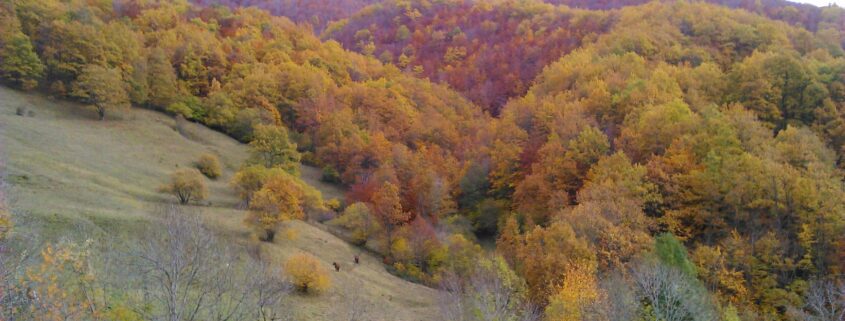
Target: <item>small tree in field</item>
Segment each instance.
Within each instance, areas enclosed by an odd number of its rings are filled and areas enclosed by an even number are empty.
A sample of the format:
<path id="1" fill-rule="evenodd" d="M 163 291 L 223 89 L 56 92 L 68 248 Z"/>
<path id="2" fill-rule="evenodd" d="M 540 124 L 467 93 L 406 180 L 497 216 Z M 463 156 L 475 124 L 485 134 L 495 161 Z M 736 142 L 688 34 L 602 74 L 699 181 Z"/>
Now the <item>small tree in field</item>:
<path id="1" fill-rule="evenodd" d="M 116 68 L 111 69 L 98 65 L 87 65 L 84 69 L 74 85 L 73 91 L 73 95 L 87 102 L 92 104 L 96 107 L 100 120 L 105 120 L 106 110 L 111 110 L 128 106 L 129 100 L 129 95 L 124 87 L 124 83 L 120 71 Z"/>
<path id="2" fill-rule="evenodd" d="M 162 208 L 158 214 L 160 221 L 146 226 L 137 240 L 118 256 L 118 271 L 111 271 L 126 280 L 117 293 L 139 293 L 126 300 L 130 308 L 141 316 L 136 320 L 203 320 L 212 321 L 235 320 L 255 320 L 276 321 L 289 320 L 285 300 L 289 292 L 289 285 L 279 279 L 281 272 L 263 263 L 241 255 L 242 251 L 238 246 L 218 237 L 203 221 L 197 213 L 186 211 L 176 205 L 169 205 Z M 132 320 L 126 318 L 114 317 L 106 320 Z M 100 319 L 87 318 L 83 320 L 104 320 Z"/>
<path id="3" fill-rule="evenodd" d="M 297 290 L 303 293 L 321 293 L 327 290 L 331 286 L 331 281 L 328 272 L 317 259 L 310 255 L 301 253 L 291 256 L 285 263 L 284 270 L 290 281 Z"/>
<path id="4" fill-rule="evenodd" d="M 370 238 L 374 234 L 378 232 L 381 228 L 378 221 L 374 217 L 369 207 L 364 203 L 359 202 L 351 205 L 345 209 L 342 215 L 330 222 L 331 225 L 343 227 L 349 231 L 352 243 L 358 245 L 364 245 Z"/>
<path id="5" fill-rule="evenodd" d="M 222 172 L 221 166 L 220 162 L 217 157 L 211 154 L 203 154 L 195 164 L 196 168 L 204 175 L 209 178 L 214 179 L 220 176 Z"/>
<path id="6" fill-rule="evenodd" d="M 160 187 L 159 191 L 163 193 L 168 193 L 176 196 L 181 204 L 187 204 L 193 200 L 197 201 L 205 199 L 207 195 L 207 190 L 201 174 L 196 169 L 183 169 L 172 173 L 169 183 Z"/>
<path id="7" fill-rule="evenodd" d="M 250 212 L 247 218 L 247 223 L 260 229 L 264 234 L 260 237 L 263 241 L 272 242 L 279 224 L 285 221 L 293 219 L 301 219 L 304 215 L 303 205 L 305 195 L 301 186 L 293 176 L 283 172 L 268 177 L 260 189 L 253 194 L 249 204 Z"/>
<path id="8" fill-rule="evenodd" d="M 254 129 L 254 139 L 250 142 L 251 152 L 249 163 L 262 165 L 269 168 L 275 167 L 279 167 L 292 174 L 298 175 L 299 171 L 299 163 L 301 156 L 297 151 L 297 145 L 290 141 L 287 130 L 282 126 L 256 125 Z"/>
<path id="9" fill-rule="evenodd" d="M 268 175 L 269 170 L 261 165 L 251 165 L 242 168 L 233 175 L 230 182 L 230 186 L 235 189 L 242 201 L 248 205 L 254 193 L 262 187 Z"/>

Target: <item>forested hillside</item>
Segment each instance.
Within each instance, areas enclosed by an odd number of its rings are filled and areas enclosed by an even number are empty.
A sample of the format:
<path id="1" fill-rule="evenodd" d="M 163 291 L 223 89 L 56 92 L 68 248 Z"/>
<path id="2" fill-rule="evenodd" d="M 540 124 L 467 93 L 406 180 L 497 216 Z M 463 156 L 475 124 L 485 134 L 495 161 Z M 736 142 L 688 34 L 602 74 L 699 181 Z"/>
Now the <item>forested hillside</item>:
<path id="1" fill-rule="evenodd" d="M 652 2 L 606 10 L 602 1 L 581 9 L 533 1 L 387 1 L 374 4 L 330 25 L 319 39 L 310 27 L 343 14 L 321 9 L 315 24 L 298 24 L 255 7 L 197 6 L 186 2 L 124 1 L 117 5 L 94 1 L 2 1 L 0 9 L 0 77 L 9 86 L 94 105 L 101 120 L 119 122 L 110 115 L 129 105 L 158 110 L 217 129 L 250 145 L 249 156 L 230 182 L 250 214 L 244 222 L 262 242 L 279 242 L 285 220 L 306 219 L 324 222 L 349 241 L 381 255 L 392 274 L 442 290 L 442 320 L 833 320 L 842 319 L 845 264 L 845 69 L 840 8 L 785 7 L 779 2 L 737 3 L 723 5 L 682 1 Z M 347 190 L 342 200 L 327 200 L 299 179 L 299 161 L 323 168 L 322 179 Z M 483 250 L 479 243 L 496 238 L 496 249 Z M 174 174 L 172 186 L 161 190 L 173 193 L 181 176 Z M 334 8 L 343 11 L 358 5 L 338 2 Z"/>
<path id="2" fill-rule="evenodd" d="M 369 55 L 440 83 L 446 83 L 492 114 L 497 115 L 508 99 L 523 95 L 544 66 L 608 31 L 619 20 L 618 11 L 587 11 L 545 5 L 540 1 L 489 1 L 451 0 L 434 2 L 420 1 L 386 1 L 373 5 L 347 19 L 340 20 L 325 31 L 323 38 L 339 40 L 345 48 Z M 786 6 L 786 1 L 715 1 L 707 1 L 730 7 L 740 8 L 812 30 L 829 45 L 840 47 L 843 41 L 841 33 L 845 26 L 845 11 L 837 7 L 819 8 L 807 5 Z M 633 0 L 629 1 L 544 1 L 550 3 L 567 5 L 573 8 L 598 9 L 610 9 L 643 4 L 650 1 Z"/>
<path id="3" fill-rule="evenodd" d="M 647 251 L 656 232 L 670 232 L 688 245 L 694 274 L 708 288 L 736 306 L 756 306 L 743 319 L 773 319 L 798 301 L 813 274 L 838 275 L 843 266 L 842 238 L 828 232 L 841 231 L 843 215 L 841 157 L 842 106 L 835 94 L 841 76 L 841 48 L 827 46 L 808 32 L 746 13 L 707 5 L 678 3 L 671 5 L 651 4 L 623 9 L 614 30 L 547 67 L 525 97 L 513 100 L 503 108 L 496 149 L 491 155 L 490 174 L 492 187 L 512 196 L 511 206 L 525 220 L 549 227 L 528 232 L 522 244 L 503 233 L 498 248 L 515 262 L 533 262 L 525 247 L 531 248 L 532 237 L 553 231 L 559 223 L 572 229 L 574 237 L 591 241 L 596 250 L 581 259 L 594 262 L 597 272 L 625 268 L 634 252 Z M 540 273 L 533 289 L 558 276 Z M 530 286 L 533 268 L 527 263 L 522 266 Z"/>
<path id="4" fill-rule="evenodd" d="M 275 15 L 289 17 L 293 22 L 306 23 L 312 26 L 316 32 L 320 32 L 328 23 L 348 17 L 362 9 L 368 5 L 378 2 L 377 0 L 282 0 L 272 1 L 250 0 L 192 0 L 191 2 L 199 5 L 208 6 L 221 5 L 233 8 L 254 6 L 266 10 Z"/>
<path id="5" fill-rule="evenodd" d="M 347 48 L 372 56 L 422 77 L 448 84 L 495 116 L 509 98 L 523 95 L 543 67 L 608 30 L 615 19 L 615 13 L 575 10 L 531 1 L 490 3 L 466 0 L 460 1 L 422 2 L 388 1 L 372 6 L 350 18 L 331 25 L 324 34 L 324 38 L 337 40 Z"/>
<path id="6" fill-rule="evenodd" d="M 705 2 L 749 11 L 777 20 L 781 20 L 794 25 L 802 26 L 809 30 L 815 31 L 831 27 L 841 30 L 843 22 L 843 13 L 841 9 L 836 7 L 825 7 L 821 8 L 808 4 L 804 4 L 783 0 L 702 0 Z M 650 0 L 600 0 L 596 1 L 584 0 L 544 0 L 544 2 L 560 5 L 564 5 L 576 8 L 595 9 L 609 9 L 620 8 L 625 6 L 640 5 L 650 2 Z"/>

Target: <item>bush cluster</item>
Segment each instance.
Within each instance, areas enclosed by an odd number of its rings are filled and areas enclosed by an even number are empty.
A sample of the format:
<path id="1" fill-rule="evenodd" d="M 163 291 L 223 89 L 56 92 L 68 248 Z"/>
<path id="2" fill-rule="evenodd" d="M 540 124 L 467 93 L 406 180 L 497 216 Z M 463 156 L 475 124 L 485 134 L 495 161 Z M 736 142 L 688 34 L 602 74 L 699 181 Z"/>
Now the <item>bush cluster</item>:
<path id="1" fill-rule="evenodd" d="M 222 170 L 221 165 L 219 159 L 215 156 L 211 154 L 203 154 L 195 164 L 195 167 L 204 175 L 209 178 L 214 179 L 218 178 L 222 174 Z"/>

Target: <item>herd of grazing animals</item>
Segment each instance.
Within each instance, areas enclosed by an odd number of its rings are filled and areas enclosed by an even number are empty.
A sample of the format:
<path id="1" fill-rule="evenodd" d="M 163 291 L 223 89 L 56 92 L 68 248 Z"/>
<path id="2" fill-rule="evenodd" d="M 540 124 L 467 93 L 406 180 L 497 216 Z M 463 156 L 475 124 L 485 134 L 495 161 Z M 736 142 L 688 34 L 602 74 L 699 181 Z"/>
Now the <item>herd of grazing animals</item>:
<path id="1" fill-rule="evenodd" d="M 332 264 L 337 273 L 338 272 L 341 270 L 341 268 L 340 264 L 336 262 L 332 262 Z M 355 255 L 353 259 L 353 260 L 356 265 L 360 263 L 359 255 Z"/>

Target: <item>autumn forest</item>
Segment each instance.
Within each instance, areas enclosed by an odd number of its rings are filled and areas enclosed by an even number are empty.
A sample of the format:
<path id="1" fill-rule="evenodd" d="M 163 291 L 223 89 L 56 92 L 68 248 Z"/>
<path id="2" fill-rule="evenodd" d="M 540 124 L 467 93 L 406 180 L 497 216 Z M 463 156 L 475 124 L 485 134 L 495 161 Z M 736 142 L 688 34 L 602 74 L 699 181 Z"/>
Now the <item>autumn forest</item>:
<path id="1" fill-rule="evenodd" d="M 343 0 L 298 1 L 0 0 L 0 81 L 16 90 L 93 107 L 90 124 L 120 124 L 127 109 L 146 109 L 164 113 L 179 123 L 204 125 L 246 145 L 247 153 L 224 183 L 236 200 L 255 244 L 288 242 L 290 221 L 309 221 L 379 259 L 387 274 L 436 290 L 444 302 L 433 308 L 437 320 L 820 320 L 845 321 L 845 9 L 796 4 L 778 0 L 735 1 Z M 0 206 L 0 279 L 0 320 L 288 320 L 273 306 L 283 292 L 316 298 L 333 293 L 328 274 L 341 270 L 304 255 L 280 264 L 288 289 L 266 289 L 267 279 L 252 279 L 236 291 L 216 288 L 218 307 L 206 308 L 195 294 L 212 291 L 189 282 L 181 293 L 188 299 L 137 300 L 167 293 L 96 290 L 102 269 L 78 270 L 98 257 L 52 235 L 37 242 L 14 236 L 27 225 L 16 222 L 14 206 Z M 171 241 L 194 245 L 195 274 L 226 275 L 215 267 L 248 251 L 202 258 L 198 254 L 215 252 L 201 234 L 215 232 L 178 208 L 201 206 L 210 193 L 204 184 L 223 176 L 217 155 L 204 155 L 193 167 L 181 166 L 148 190 L 171 198 L 164 218 Z M 319 169 L 319 180 L 344 192 L 335 198 L 306 182 L 300 165 Z M 176 248 L 171 243 L 139 249 L 140 262 L 166 261 L 156 248 Z M 260 261 L 243 267 L 247 276 L 267 273 Z M 70 287 L 51 285 L 50 278 L 75 278 Z M 34 257 L 12 264 L 28 243 Z M 195 313 L 181 313 L 179 304 L 194 304 Z M 344 320 L 372 320 L 350 312 Z"/>

